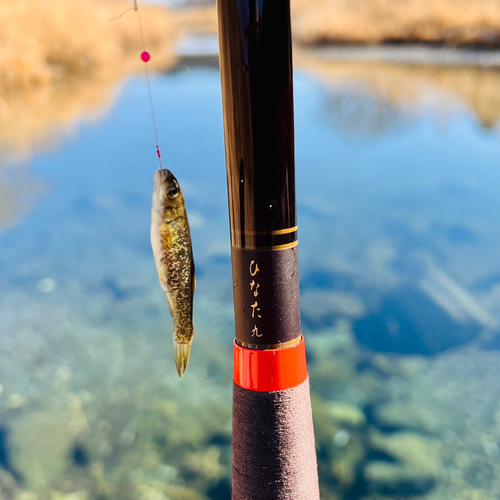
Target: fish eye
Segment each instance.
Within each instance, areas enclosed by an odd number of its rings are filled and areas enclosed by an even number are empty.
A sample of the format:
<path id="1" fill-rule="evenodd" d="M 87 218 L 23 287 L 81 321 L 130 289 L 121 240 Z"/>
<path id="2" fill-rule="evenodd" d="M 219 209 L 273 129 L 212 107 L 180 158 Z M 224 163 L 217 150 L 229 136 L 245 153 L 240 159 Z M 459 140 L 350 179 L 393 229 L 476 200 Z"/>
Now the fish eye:
<path id="1" fill-rule="evenodd" d="M 174 199 L 178 196 L 179 192 L 178 188 L 174 185 L 172 185 L 167 188 L 167 194 L 169 198 Z"/>

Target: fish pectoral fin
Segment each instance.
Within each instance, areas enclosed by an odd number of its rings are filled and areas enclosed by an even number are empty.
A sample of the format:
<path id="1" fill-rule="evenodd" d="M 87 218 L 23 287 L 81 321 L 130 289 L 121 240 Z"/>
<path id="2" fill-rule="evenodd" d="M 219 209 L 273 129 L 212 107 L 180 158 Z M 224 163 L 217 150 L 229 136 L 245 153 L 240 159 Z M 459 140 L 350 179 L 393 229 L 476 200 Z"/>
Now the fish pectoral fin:
<path id="1" fill-rule="evenodd" d="M 167 300 L 169 308 L 170 313 L 173 318 L 174 316 L 174 305 L 173 298 L 168 294 L 170 293 L 166 293 Z"/>
<path id="2" fill-rule="evenodd" d="M 193 293 L 195 292 L 196 288 L 196 276 L 193 276 Z"/>
<path id="3" fill-rule="evenodd" d="M 180 378 L 185 373 L 189 359 L 192 343 L 192 341 L 185 343 L 178 343 L 174 341 L 174 352 L 176 367 Z"/>

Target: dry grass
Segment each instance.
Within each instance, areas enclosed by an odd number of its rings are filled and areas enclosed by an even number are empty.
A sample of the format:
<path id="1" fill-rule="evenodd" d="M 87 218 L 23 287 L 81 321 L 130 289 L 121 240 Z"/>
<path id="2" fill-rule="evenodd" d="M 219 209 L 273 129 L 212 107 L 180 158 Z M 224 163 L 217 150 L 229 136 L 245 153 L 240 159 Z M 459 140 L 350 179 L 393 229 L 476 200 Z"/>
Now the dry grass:
<path id="1" fill-rule="evenodd" d="M 303 44 L 332 43 L 349 43 L 376 44 L 386 42 L 419 42 L 445 44 L 452 46 L 475 45 L 500 47 L 500 0 L 317 0 L 313 2 L 309 0 L 291 0 L 294 32 L 295 38 Z"/>
<path id="2" fill-rule="evenodd" d="M 145 71 L 139 56 L 143 48 L 138 15 L 134 12 L 129 12 L 117 20 L 109 21 L 131 7 L 131 0 L 11 0 L 0 3 L 0 148 L 26 154 L 51 145 L 60 130 L 69 131 L 76 117 L 101 112 L 118 82 L 125 73 Z M 147 49 L 152 53 L 150 68 L 156 70 L 165 70 L 175 65 L 174 45 L 180 34 L 186 31 L 199 31 L 210 16 L 205 15 L 203 10 L 180 15 L 162 7 L 141 5 L 140 9 Z"/>
<path id="3" fill-rule="evenodd" d="M 130 6 L 130 2 L 115 0 L 88 0 L 84 2 L 77 0 L 16 0 L 2 3 L 0 7 L 0 91 L 5 91 L 57 82 L 76 76 L 87 76 L 99 73 L 120 73 L 130 70 L 132 65 L 139 66 L 138 52 L 142 45 L 137 15 L 130 13 L 115 21 L 109 22 L 111 18 L 121 13 Z M 173 59 L 171 47 L 177 33 L 177 24 L 173 15 L 168 10 L 157 7 L 142 7 L 142 16 L 151 47 L 160 55 L 155 63 L 168 68 Z"/>
<path id="4" fill-rule="evenodd" d="M 295 41 L 305 45 L 328 43 L 338 43 L 377 44 L 387 42 L 433 43 L 454 46 L 476 45 L 486 47 L 500 47 L 500 0 L 302 0 L 291 0 L 293 33 Z M 204 8 L 204 31 L 215 32 L 217 28 L 215 7 Z"/>
<path id="5" fill-rule="evenodd" d="M 178 19 L 181 26 L 184 31 L 188 31 L 192 33 L 213 34 L 217 33 L 217 12 L 215 6 L 211 5 L 198 8 L 191 8 L 179 11 L 178 12 Z"/>

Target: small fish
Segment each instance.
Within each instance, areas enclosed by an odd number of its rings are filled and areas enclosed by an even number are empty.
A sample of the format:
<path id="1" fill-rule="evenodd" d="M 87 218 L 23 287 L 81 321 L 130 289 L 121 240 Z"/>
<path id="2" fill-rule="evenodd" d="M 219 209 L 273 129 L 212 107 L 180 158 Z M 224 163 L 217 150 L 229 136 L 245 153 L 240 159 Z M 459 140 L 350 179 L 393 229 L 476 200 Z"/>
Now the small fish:
<path id="1" fill-rule="evenodd" d="M 166 293 L 169 309 L 174 322 L 173 336 L 175 361 L 180 378 L 185 371 L 188 363 L 193 337 L 193 296 L 196 284 L 190 232 L 184 200 L 179 184 L 174 175 L 168 169 L 159 169 L 155 175 L 152 210 L 151 242 L 161 287 Z"/>

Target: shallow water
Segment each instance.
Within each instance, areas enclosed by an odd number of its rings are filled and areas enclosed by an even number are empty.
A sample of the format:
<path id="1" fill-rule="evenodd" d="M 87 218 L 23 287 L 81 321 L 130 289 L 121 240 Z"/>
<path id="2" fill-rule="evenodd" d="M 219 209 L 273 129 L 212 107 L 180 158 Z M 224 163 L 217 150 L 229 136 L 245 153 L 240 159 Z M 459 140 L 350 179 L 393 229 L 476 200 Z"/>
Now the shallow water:
<path id="1" fill-rule="evenodd" d="M 173 363 L 171 321 L 157 278 L 149 242 L 150 206 L 156 160 L 146 84 L 143 78 L 128 79 L 117 92 L 109 111 L 98 119 L 80 121 L 71 136 L 62 136 L 50 152 L 34 152 L 30 162 L 9 162 L 0 172 L 11 200 L 0 205 L 2 230 L 0 246 L 0 466 L 10 474 L 0 475 L 0 490 L 7 498 L 136 499 L 229 499 L 230 447 L 232 305 L 230 256 L 219 72 L 215 68 L 189 67 L 152 79 L 164 165 L 175 173 L 184 190 L 191 223 L 197 271 L 194 356 L 185 377 L 179 382 Z M 303 328 L 307 340 L 323 498 L 400 498 L 401 494 L 429 498 L 496 499 L 500 494 L 500 381 L 500 336 L 500 230 L 498 225 L 500 176 L 500 135 L 497 128 L 485 128 L 472 112 L 446 95 L 425 87 L 418 106 L 405 106 L 359 82 L 335 84 L 300 70 L 295 76 L 296 175 L 299 222 Z"/>

